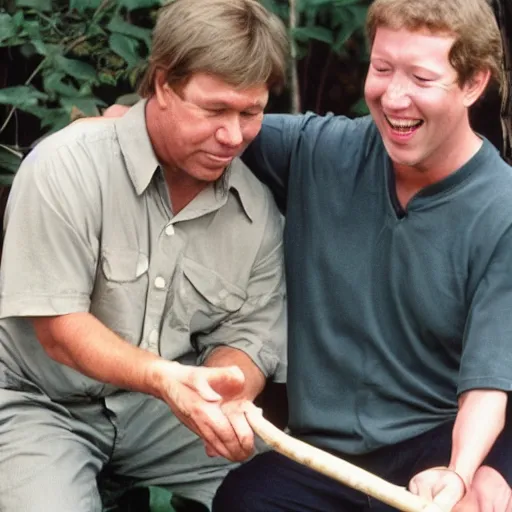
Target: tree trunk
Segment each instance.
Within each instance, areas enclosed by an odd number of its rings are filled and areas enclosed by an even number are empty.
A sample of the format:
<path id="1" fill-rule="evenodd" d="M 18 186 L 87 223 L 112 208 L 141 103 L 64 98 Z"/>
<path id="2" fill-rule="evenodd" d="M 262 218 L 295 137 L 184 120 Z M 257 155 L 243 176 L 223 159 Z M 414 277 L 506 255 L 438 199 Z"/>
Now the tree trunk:
<path id="1" fill-rule="evenodd" d="M 502 36 L 504 51 L 503 71 L 504 73 L 504 85 L 501 94 L 501 102 L 500 115 L 502 135 L 502 145 L 501 149 L 504 157 L 509 163 L 512 163 L 512 101 L 510 88 L 512 83 L 512 0 L 493 0 L 493 6 L 498 22 Z"/>

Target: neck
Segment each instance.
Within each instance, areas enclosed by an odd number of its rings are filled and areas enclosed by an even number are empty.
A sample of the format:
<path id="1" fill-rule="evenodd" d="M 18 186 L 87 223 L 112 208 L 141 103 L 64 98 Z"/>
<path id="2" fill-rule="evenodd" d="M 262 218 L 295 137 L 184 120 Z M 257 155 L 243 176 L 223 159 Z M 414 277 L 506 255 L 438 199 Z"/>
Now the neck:
<path id="1" fill-rule="evenodd" d="M 173 213 L 176 214 L 184 208 L 203 190 L 210 184 L 192 178 L 182 171 L 171 166 L 163 166 L 164 177 L 166 182 L 169 195 L 171 202 Z"/>
<path id="2" fill-rule="evenodd" d="M 411 198 L 424 188 L 441 181 L 455 172 L 470 160 L 478 151 L 482 145 L 482 139 L 475 134 L 470 128 L 462 136 L 456 137 L 452 137 L 444 143 L 442 148 L 438 148 L 435 155 L 432 155 L 419 165 L 409 165 L 393 162 L 393 168 L 398 198 L 402 206 L 405 207 Z"/>

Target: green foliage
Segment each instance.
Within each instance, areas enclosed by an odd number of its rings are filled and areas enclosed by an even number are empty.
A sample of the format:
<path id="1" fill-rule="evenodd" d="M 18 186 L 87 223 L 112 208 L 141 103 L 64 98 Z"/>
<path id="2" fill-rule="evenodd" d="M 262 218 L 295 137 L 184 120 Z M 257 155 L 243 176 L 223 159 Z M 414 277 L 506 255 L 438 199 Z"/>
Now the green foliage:
<path id="1" fill-rule="evenodd" d="M 8 114 L 0 123 L 0 137 L 18 109 L 40 119 L 41 134 L 58 130 L 80 115 L 93 116 L 99 114 L 99 109 L 115 99 L 118 94 L 131 92 L 144 69 L 151 44 L 151 33 L 157 10 L 167 0 L 9 0 L 7 10 L 0 10 L 0 47 L 9 47 L 13 60 L 24 59 L 31 72 L 24 84 L 0 90 L 0 105 Z M 337 55 L 345 55 L 348 44 L 360 35 L 364 22 L 368 0 L 297 0 L 296 11 L 298 24 L 291 32 L 299 60 L 307 54 L 309 43 L 314 40 L 325 42 Z M 0 185 L 10 182 L 23 154 L 18 145 L 2 144 L 0 148 Z M 290 0 L 261 0 L 266 7 L 277 14 L 288 24 L 290 16 Z M 364 43 L 358 43 L 360 58 L 366 58 Z"/>
<path id="2" fill-rule="evenodd" d="M 361 42 L 359 49 L 361 58 L 366 58 L 367 52 L 363 34 L 364 27 L 368 5 L 368 0 L 298 0 L 297 9 L 300 19 L 299 26 L 292 31 L 293 38 L 297 46 L 299 59 L 307 54 L 307 43 L 311 40 L 317 40 L 328 44 L 337 55 L 344 55 L 347 51 L 347 44 L 353 37 L 358 37 Z"/>
<path id="3" fill-rule="evenodd" d="M 106 102 L 97 93 L 107 88 L 117 88 L 122 82 L 132 88 L 143 70 L 151 43 L 151 29 L 161 0 L 15 0 L 7 11 L 0 11 L 0 47 L 9 47 L 15 56 L 33 64 L 33 70 L 23 85 L 0 89 L 0 104 L 12 107 L 0 128 L 0 135 L 5 129 L 16 109 L 32 114 L 40 119 L 42 132 L 54 131 L 68 124 L 76 114 L 99 115 L 99 108 L 106 106 Z M 12 170 L 20 160 L 21 154 L 17 146 L 0 145 L 0 185 L 12 178 Z M 142 19 L 146 26 L 140 26 L 134 22 L 134 18 Z M 133 15 L 143 10 L 146 17 Z"/>

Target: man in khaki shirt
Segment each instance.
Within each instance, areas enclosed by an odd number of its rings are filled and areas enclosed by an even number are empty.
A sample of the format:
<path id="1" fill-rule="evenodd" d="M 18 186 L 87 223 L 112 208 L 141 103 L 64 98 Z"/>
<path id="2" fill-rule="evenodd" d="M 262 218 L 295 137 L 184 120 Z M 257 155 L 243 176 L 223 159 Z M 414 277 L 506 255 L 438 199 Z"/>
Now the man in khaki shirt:
<path id="1" fill-rule="evenodd" d="M 123 117 L 77 123 L 45 139 L 25 160 L 15 180 L 7 210 L 0 287 L 0 511 L 36 510 L 40 512 L 101 511 L 100 486 L 109 489 L 129 485 L 159 485 L 209 507 L 214 492 L 231 465 L 252 455 L 254 437 L 242 411 L 261 391 L 267 377 L 282 378 L 286 369 L 284 289 L 282 262 L 282 220 L 269 192 L 237 158 L 260 129 L 269 89 L 281 86 L 285 72 L 286 36 L 282 25 L 254 0 L 176 0 L 162 10 L 155 31 L 151 60 L 140 91 L 144 98 Z"/>

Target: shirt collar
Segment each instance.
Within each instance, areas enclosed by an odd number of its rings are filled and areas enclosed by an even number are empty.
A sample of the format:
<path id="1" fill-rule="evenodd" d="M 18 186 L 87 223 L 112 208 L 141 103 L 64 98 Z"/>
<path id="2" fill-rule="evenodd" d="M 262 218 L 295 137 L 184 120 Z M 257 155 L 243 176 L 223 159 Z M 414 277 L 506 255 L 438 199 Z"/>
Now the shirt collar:
<path id="1" fill-rule="evenodd" d="M 262 194 L 258 188 L 264 187 L 262 184 L 258 184 L 258 180 L 240 158 L 235 158 L 226 172 L 229 172 L 227 186 L 229 190 L 235 190 L 238 198 L 246 214 L 252 222 L 258 214 L 258 204 L 261 198 Z"/>
<path id="2" fill-rule="evenodd" d="M 137 194 L 140 195 L 146 190 L 159 166 L 159 164 L 153 149 L 147 129 L 145 117 L 145 108 L 147 100 L 144 99 L 135 104 L 126 114 L 116 120 L 116 129 L 120 146 L 126 165 L 128 172 Z"/>
<path id="3" fill-rule="evenodd" d="M 154 152 L 147 129 L 145 117 L 145 109 L 147 100 L 143 99 L 137 103 L 124 115 L 116 120 L 116 129 L 122 153 L 124 157 L 129 175 L 137 194 L 141 195 L 148 187 L 155 173 L 159 168 L 159 163 Z M 234 190 L 247 216 L 252 222 L 257 214 L 257 199 L 261 194 L 258 190 L 254 190 L 256 179 L 245 165 L 239 158 L 235 158 L 226 171 L 227 175 L 227 181 L 223 195 Z M 219 202 L 225 203 L 219 197 Z"/>

